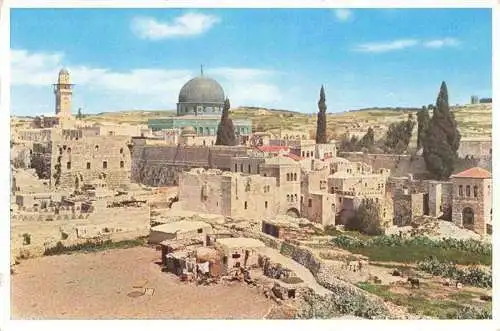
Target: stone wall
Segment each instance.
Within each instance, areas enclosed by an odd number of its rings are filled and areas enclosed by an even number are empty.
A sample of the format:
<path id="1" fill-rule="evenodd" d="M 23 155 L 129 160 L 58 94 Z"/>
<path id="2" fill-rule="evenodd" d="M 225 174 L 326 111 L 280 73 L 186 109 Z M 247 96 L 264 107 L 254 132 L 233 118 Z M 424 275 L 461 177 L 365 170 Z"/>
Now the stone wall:
<path id="1" fill-rule="evenodd" d="M 338 155 L 352 162 L 364 162 L 373 167 L 375 171 L 383 168 L 390 169 L 391 175 L 394 176 L 405 176 L 408 174 L 423 174 L 427 173 L 425 162 L 423 156 L 407 155 L 379 154 L 368 154 L 360 152 L 342 152 Z M 491 171 L 492 163 L 491 156 L 483 156 L 485 157 L 470 159 L 459 159 L 455 167 L 454 173 L 465 170 L 469 168 L 478 166 Z"/>
<path id="2" fill-rule="evenodd" d="M 233 157 L 246 155 L 246 149 L 242 147 L 212 146 L 213 147 L 201 146 L 187 146 L 147 145 L 139 140 L 134 140 L 134 145 L 132 149 L 131 181 L 151 186 L 161 186 L 178 185 L 179 181 L 179 174 L 184 171 L 188 171 L 193 168 L 212 168 L 230 171 Z"/>
<path id="3" fill-rule="evenodd" d="M 98 237 L 108 239 L 115 241 L 131 239 L 148 235 L 150 227 L 150 213 L 148 205 L 136 208 L 107 208 L 100 210 L 96 213 L 88 214 L 87 218 L 66 219 L 47 221 L 39 221 L 35 219 L 31 221 L 23 220 L 13 219 L 11 223 L 11 257 L 19 256 L 22 251 L 25 255 L 32 256 L 38 256 L 43 255 L 45 249 L 56 245 L 58 241 L 68 246 L 83 242 L 89 239 Z M 26 244 L 24 241 L 24 233 L 30 236 L 30 243 Z"/>

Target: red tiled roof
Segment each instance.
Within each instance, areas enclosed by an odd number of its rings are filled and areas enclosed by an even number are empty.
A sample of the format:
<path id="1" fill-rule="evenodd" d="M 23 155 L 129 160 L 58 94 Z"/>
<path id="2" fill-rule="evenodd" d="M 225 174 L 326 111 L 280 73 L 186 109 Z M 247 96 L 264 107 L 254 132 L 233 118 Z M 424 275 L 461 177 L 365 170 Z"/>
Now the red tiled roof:
<path id="1" fill-rule="evenodd" d="M 284 155 L 285 156 L 290 158 L 296 161 L 304 160 L 303 159 L 303 158 L 298 156 L 294 154 L 289 154 L 291 153 Z"/>
<path id="2" fill-rule="evenodd" d="M 276 152 L 289 150 L 289 147 L 287 146 L 277 146 L 265 145 L 263 146 L 258 146 L 257 149 L 263 152 Z"/>
<path id="3" fill-rule="evenodd" d="M 452 178 L 475 178 L 484 179 L 491 178 L 491 173 L 488 171 L 482 168 L 478 167 L 474 167 L 466 170 L 454 175 L 452 175 Z"/>

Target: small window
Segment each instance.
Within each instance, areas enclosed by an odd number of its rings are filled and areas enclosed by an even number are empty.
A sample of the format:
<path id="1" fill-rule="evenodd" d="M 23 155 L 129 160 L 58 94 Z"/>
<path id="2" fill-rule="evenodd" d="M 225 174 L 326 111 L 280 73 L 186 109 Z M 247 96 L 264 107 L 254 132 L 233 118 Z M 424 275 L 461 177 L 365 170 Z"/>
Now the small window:
<path id="1" fill-rule="evenodd" d="M 124 161 L 120 161 L 120 168 L 124 168 Z"/>
<path id="2" fill-rule="evenodd" d="M 244 209 L 247 210 L 248 205 L 246 200 L 244 203 Z"/>
<path id="3" fill-rule="evenodd" d="M 308 202 L 308 207 L 312 207 L 312 199 L 309 199 Z"/>
<path id="4" fill-rule="evenodd" d="M 95 151 L 98 151 L 99 149 L 99 145 L 95 145 Z"/>
<path id="5" fill-rule="evenodd" d="M 232 253 L 232 258 L 235 259 L 239 258 L 242 256 L 238 253 L 234 253 L 233 255 Z"/>
<path id="6" fill-rule="evenodd" d="M 474 197 L 477 198 L 478 196 L 478 186 L 474 186 L 473 191 Z"/>
<path id="7" fill-rule="evenodd" d="M 288 172 L 286 175 L 286 180 L 289 181 L 290 181 L 290 175 Z"/>
<path id="8" fill-rule="evenodd" d="M 459 185 L 459 196 L 463 196 L 463 186 L 461 185 Z"/>
<path id="9" fill-rule="evenodd" d="M 294 181 L 297 181 L 297 173 L 294 173 L 293 178 Z"/>
<path id="10" fill-rule="evenodd" d="M 197 229 L 197 233 L 203 233 L 203 229 L 202 228 L 198 228 L 200 229 Z"/>
<path id="11" fill-rule="evenodd" d="M 240 172 L 243 172 L 243 164 L 241 164 L 240 167 Z"/>
<path id="12" fill-rule="evenodd" d="M 103 169 L 107 169 L 107 161 L 103 161 Z"/>
<path id="13" fill-rule="evenodd" d="M 468 184 L 466 187 L 466 196 L 469 197 L 470 197 L 471 193 L 470 191 L 470 187 Z"/>
<path id="14" fill-rule="evenodd" d="M 123 148 L 120 148 L 120 154 L 123 154 Z"/>
<path id="15" fill-rule="evenodd" d="M 91 169 L 91 163 L 89 162 L 87 162 L 86 167 L 87 169 Z"/>
<path id="16" fill-rule="evenodd" d="M 249 163 L 248 168 L 248 173 L 251 173 L 251 166 Z"/>
<path id="17" fill-rule="evenodd" d="M 71 162 L 67 162 L 67 169 L 71 169 Z"/>
<path id="18" fill-rule="evenodd" d="M 265 201 L 265 206 L 266 210 L 268 207 L 268 203 L 269 202 Z"/>
<path id="19" fill-rule="evenodd" d="M 233 171 L 238 172 L 238 166 L 239 165 L 235 164 L 235 170 Z"/>
<path id="20" fill-rule="evenodd" d="M 227 264 L 228 263 L 228 259 L 227 256 L 224 256 L 222 262 L 224 263 L 222 264 Z"/>

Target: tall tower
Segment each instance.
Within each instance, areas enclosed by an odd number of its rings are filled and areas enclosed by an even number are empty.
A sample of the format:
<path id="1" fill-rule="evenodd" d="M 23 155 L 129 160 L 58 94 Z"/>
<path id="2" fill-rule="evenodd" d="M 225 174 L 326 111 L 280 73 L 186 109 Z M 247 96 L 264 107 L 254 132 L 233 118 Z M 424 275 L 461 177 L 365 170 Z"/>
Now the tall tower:
<path id="1" fill-rule="evenodd" d="M 63 68 L 59 71 L 58 80 L 57 84 L 54 84 L 55 104 L 56 107 L 55 112 L 57 117 L 71 117 L 72 88 L 74 84 L 71 84 L 70 80 L 70 76 L 68 70 Z"/>

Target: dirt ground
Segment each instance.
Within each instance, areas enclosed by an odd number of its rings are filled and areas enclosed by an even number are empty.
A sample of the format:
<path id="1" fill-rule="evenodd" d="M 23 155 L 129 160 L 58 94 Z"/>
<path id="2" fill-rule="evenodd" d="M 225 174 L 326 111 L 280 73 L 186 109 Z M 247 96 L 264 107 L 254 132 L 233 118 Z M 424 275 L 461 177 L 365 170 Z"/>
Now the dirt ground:
<path id="1" fill-rule="evenodd" d="M 160 268 L 155 262 L 159 261 L 160 253 L 148 247 L 136 247 L 128 249 L 116 249 L 96 253 L 52 256 L 23 261 L 15 267 L 11 282 L 11 319 L 133 319 L 137 318 L 166 319 L 262 319 L 272 306 L 271 302 L 255 289 L 242 284 L 199 286 L 181 283 L 174 275 L 160 272 Z M 139 291 L 132 286 L 146 283 L 146 287 L 155 289 L 154 295 L 133 296 Z"/>

